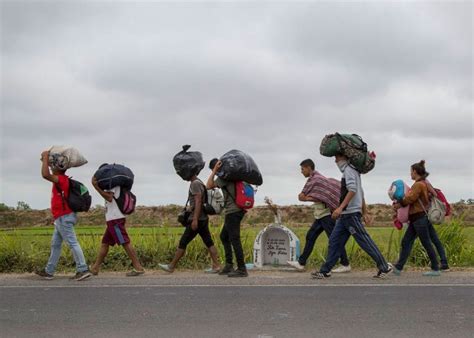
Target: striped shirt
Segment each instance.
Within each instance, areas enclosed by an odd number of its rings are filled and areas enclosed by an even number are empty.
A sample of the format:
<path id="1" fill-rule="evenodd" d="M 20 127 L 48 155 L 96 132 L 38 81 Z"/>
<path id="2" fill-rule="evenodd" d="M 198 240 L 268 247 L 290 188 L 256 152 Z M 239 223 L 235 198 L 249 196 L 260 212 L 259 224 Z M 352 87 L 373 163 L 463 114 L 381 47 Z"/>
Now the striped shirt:
<path id="1" fill-rule="evenodd" d="M 326 177 L 316 171 L 314 171 L 308 179 L 302 191 L 303 194 L 325 204 L 332 211 L 336 209 L 339 205 L 340 192 L 341 186 L 339 181 L 335 179 Z"/>

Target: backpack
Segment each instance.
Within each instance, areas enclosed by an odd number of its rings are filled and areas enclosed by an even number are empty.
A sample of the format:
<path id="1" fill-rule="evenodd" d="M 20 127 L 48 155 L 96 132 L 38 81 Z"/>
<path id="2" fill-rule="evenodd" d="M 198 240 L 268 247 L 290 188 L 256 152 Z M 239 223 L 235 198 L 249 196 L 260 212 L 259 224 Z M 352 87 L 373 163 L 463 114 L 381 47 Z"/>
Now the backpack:
<path id="1" fill-rule="evenodd" d="M 428 218 L 428 219 L 433 225 L 438 224 L 443 224 L 446 213 L 446 209 L 445 205 L 441 200 L 436 197 L 433 196 L 431 199 L 429 208 L 426 210 L 423 204 L 420 200 L 418 200 Z"/>
<path id="2" fill-rule="evenodd" d="M 369 152 L 367 145 L 359 135 L 355 134 L 342 134 L 336 133 L 334 134 L 326 135 L 323 139 L 320 146 L 320 154 L 327 157 L 332 157 L 339 153 L 340 153 L 347 157 L 350 164 L 353 167 L 362 174 L 368 173 L 370 171 L 375 167 L 375 158 L 376 156 L 374 152 Z"/>
<path id="3" fill-rule="evenodd" d="M 451 207 L 445 196 L 441 190 L 436 188 L 433 189 L 436 191 L 437 197 L 445 206 L 446 210 L 445 216 L 450 216 L 451 214 Z"/>
<path id="4" fill-rule="evenodd" d="M 205 200 L 203 204 L 203 208 L 204 212 L 208 215 L 217 215 L 221 213 L 224 207 L 224 198 L 220 190 L 216 188 L 214 189 L 209 189 L 205 195 Z"/>
<path id="5" fill-rule="evenodd" d="M 89 211 L 91 204 L 92 200 L 88 190 L 84 184 L 75 180 L 68 178 L 69 182 L 69 193 L 67 199 L 65 198 L 64 193 L 58 184 L 56 184 L 56 189 L 62 194 L 63 206 L 66 201 L 71 210 L 75 212 L 85 212 Z"/>
<path id="6" fill-rule="evenodd" d="M 121 188 L 119 197 L 114 199 L 116 202 L 118 207 L 122 214 L 127 215 L 129 215 L 133 213 L 135 209 L 136 205 L 136 196 L 129 190 Z"/>
<path id="7" fill-rule="evenodd" d="M 254 204 L 254 200 L 255 192 L 254 188 L 251 185 L 247 183 L 242 181 L 237 181 L 239 182 L 235 182 L 235 192 L 236 192 L 234 200 L 237 206 L 238 207 L 242 209 L 247 210 L 253 208 Z"/>

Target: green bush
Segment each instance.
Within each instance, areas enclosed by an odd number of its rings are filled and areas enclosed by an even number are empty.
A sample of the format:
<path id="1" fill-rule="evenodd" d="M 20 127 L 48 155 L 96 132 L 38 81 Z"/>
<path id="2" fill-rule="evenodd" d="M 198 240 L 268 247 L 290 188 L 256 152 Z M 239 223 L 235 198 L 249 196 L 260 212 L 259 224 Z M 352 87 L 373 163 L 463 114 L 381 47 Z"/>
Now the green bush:
<path id="1" fill-rule="evenodd" d="M 20 210 L 24 211 L 25 210 L 31 210 L 31 207 L 26 202 L 22 201 L 18 201 L 16 210 Z"/>
<path id="2" fill-rule="evenodd" d="M 0 212 L 3 212 L 12 210 L 13 208 L 10 207 L 3 203 L 0 203 Z"/>

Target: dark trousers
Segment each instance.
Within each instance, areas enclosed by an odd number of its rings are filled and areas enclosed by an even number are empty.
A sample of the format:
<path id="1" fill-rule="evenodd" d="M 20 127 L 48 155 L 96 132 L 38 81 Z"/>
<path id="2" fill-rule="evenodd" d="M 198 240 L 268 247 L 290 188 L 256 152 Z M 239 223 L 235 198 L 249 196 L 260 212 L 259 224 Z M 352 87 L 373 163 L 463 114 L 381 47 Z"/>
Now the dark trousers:
<path id="1" fill-rule="evenodd" d="M 431 262 L 431 268 L 436 271 L 439 270 L 439 267 L 435 250 L 434 249 L 430 237 L 430 223 L 426 215 L 419 218 L 413 222 L 410 222 L 402 240 L 401 246 L 401 250 L 400 254 L 399 259 L 395 266 L 398 270 L 402 270 L 411 252 L 415 240 L 418 236 L 422 244 L 425 249 L 426 250 Z"/>
<path id="2" fill-rule="evenodd" d="M 208 219 L 204 220 L 200 220 L 198 223 L 198 227 L 196 231 L 191 228 L 191 223 L 188 224 L 181 238 L 179 243 L 178 248 L 185 250 L 188 244 L 199 234 L 207 248 L 209 248 L 214 245 L 211 234 L 209 228 L 209 220 Z"/>
<path id="3" fill-rule="evenodd" d="M 220 238 L 222 242 L 224 247 L 226 264 L 233 265 L 233 256 L 232 247 L 236 258 L 238 269 L 242 270 L 246 270 L 243 250 L 241 242 L 240 231 L 240 225 L 245 213 L 244 211 L 237 212 L 225 215 L 224 225 L 220 234 Z"/>
<path id="4" fill-rule="evenodd" d="M 298 260 L 300 265 L 305 265 L 308 259 L 312 252 L 317 239 L 322 232 L 326 232 L 328 238 L 329 238 L 335 226 L 335 221 L 331 218 L 331 214 L 320 219 L 316 219 L 308 231 L 306 235 L 306 241 L 304 249 L 301 255 Z M 340 263 L 345 266 L 349 266 L 349 262 L 345 248 L 343 248 L 341 252 L 340 259 Z"/>
<path id="5" fill-rule="evenodd" d="M 342 250 L 351 235 L 352 235 L 357 243 L 376 263 L 379 270 L 386 271 L 388 270 L 388 264 L 378 248 L 365 229 L 361 221 L 362 215 L 359 213 L 353 213 L 351 214 L 344 214 L 338 219 L 329 239 L 328 255 L 325 262 L 321 267 L 320 272 L 325 273 L 329 273 L 341 255 Z"/>
<path id="6" fill-rule="evenodd" d="M 446 254 L 444 247 L 441 242 L 435 229 L 431 223 L 429 221 L 429 232 L 431 241 L 434 245 L 440 257 L 441 266 L 446 268 L 449 267 L 449 266 Z"/>

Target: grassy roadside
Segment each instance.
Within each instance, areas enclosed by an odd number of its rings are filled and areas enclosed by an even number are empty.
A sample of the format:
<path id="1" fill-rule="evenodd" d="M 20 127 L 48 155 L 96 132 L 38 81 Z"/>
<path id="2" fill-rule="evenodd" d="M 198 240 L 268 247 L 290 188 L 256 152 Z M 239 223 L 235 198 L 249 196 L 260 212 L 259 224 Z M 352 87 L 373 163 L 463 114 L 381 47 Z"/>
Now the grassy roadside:
<path id="1" fill-rule="evenodd" d="M 49 255 L 52 227 L 37 227 L 0 231 L 0 272 L 28 272 L 45 265 Z M 156 269 L 158 263 L 169 261 L 172 257 L 181 235 L 184 229 L 180 227 L 130 227 L 128 231 L 142 263 L 148 269 Z M 438 234 L 445 246 L 451 266 L 467 267 L 474 266 L 474 228 L 464 226 L 462 220 L 454 219 L 448 223 L 437 227 Z M 368 228 L 368 231 L 389 261 L 395 261 L 398 256 L 403 231 L 399 231 L 393 228 Z M 76 231 L 88 263 L 92 263 L 96 256 L 104 229 L 104 226 L 77 226 Z M 198 237 L 188 247 L 187 254 L 181 262 L 179 267 L 190 269 L 201 269 L 208 265 L 209 259 L 205 248 L 201 241 Z M 355 268 L 368 268 L 373 267 L 373 261 L 350 239 L 346 246 L 351 263 Z M 123 270 L 129 268 L 129 261 L 122 248 L 114 247 L 110 251 L 103 268 L 107 270 Z M 253 241 L 261 228 L 247 227 L 242 230 L 242 240 L 247 263 L 252 261 Z M 319 266 L 323 261 L 327 251 L 327 239 L 326 235 L 321 235 L 308 262 L 309 267 Z M 429 261 L 426 253 L 417 240 L 408 264 L 413 267 L 427 266 Z M 68 248 L 64 244 L 63 253 L 58 266 L 59 271 L 73 270 L 74 264 L 72 256 Z M 211 232 L 220 252 L 220 256 L 223 257 L 223 250 L 218 237 L 220 226 L 212 225 Z M 307 227 L 296 227 L 292 228 L 304 246 Z"/>

